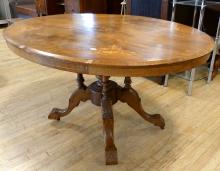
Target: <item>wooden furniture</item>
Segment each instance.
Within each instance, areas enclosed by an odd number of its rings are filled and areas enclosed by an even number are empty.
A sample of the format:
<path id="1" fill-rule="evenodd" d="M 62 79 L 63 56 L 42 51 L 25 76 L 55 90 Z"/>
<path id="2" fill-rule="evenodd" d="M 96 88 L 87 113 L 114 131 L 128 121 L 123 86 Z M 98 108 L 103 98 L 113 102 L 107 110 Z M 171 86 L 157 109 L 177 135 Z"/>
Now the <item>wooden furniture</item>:
<path id="1" fill-rule="evenodd" d="M 48 15 L 63 14 L 64 12 L 64 8 L 62 4 L 63 0 L 35 0 L 36 8 L 38 15 Z"/>
<path id="2" fill-rule="evenodd" d="M 48 15 L 63 14 L 65 12 L 64 8 L 61 3 L 64 1 L 62 0 L 46 0 L 47 10 L 47 15 Z"/>
<path id="3" fill-rule="evenodd" d="M 72 0 L 65 0 L 65 6 L 66 10 L 68 13 L 75 12 L 79 12 L 83 13 L 88 12 L 97 13 L 118 14 L 120 13 L 121 9 L 121 4 L 122 0 L 92 0 L 94 1 L 86 0 L 80 0 L 76 1 Z M 148 2 L 144 0 L 135 1 L 133 0 L 127 0 L 127 7 L 126 14 L 137 15 L 147 16 L 165 19 L 167 19 L 168 11 L 168 0 L 151 0 L 151 2 Z"/>
<path id="4" fill-rule="evenodd" d="M 145 120 L 163 129 L 165 125 L 164 119 L 159 114 L 151 115 L 145 112 L 141 104 L 141 100 L 137 92 L 131 86 L 131 76 L 154 76 L 183 71 L 205 63 L 211 53 L 214 44 L 212 39 L 204 33 L 190 27 L 166 21 L 151 18 L 132 16 L 108 15 L 95 15 L 91 14 L 71 15 L 61 15 L 36 18 L 15 23 L 6 29 L 4 33 L 4 37 L 10 49 L 18 55 L 36 63 L 50 67 L 62 70 L 78 73 L 77 81 L 79 86 L 69 99 L 69 106 L 65 109 L 53 109 L 49 115 L 49 119 L 59 120 L 70 113 L 81 102 L 89 100 L 97 106 L 101 105 L 106 148 L 105 146 L 106 164 L 118 164 L 116 145 L 114 143 L 114 123 L 112 105 L 119 101 L 126 103 L 138 113 Z M 96 75 L 98 80 L 87 87 L 84 83 L 83 74 Z M 110 80 L 110 76 L 116 76 L 125 77 L 124 86 L 122 87 L 115 82 Z"/>
<path id="5" fill-rule="evenodd" d="M 37 12 L 36 7 L 35 0 L 23 0 L 25 1 L 21 1 L 17 3 L 16 8 L 16 13 L 29 16 L 37 16 Z"/>
<path id="6" fill-rule="evenodd" d="M 120 12 L 121 4 L 120 6 L 121 0 L 92 0 L 94 1 L 88 0 L 64 0 L 65 7 L 65 11 L 68 13 L 96 13 L 119 14 Z"/>
<path id="7" fill-rule="evenodd" d="M 162 19 L 167 20 L 168 16 L 168 12 L 169 0 L 162 0 L 161 5 L 161 17 Z"/>
<path id="8" fill-rule="evenodd" d="M 121 5 L 120 6 L 121 0 L 92 0 L 94 1 L 88 0 L 24 0 L 24 2 L 21 1 L 16 7 L 18 13 L 19 13 L 32 16 L 61 14 L 65 12 L 68 13 L 102 13 L 115 14 L 119 14 Z"/>
<path id="9" fill-rule="evenodd" d="M 18 14 L 19 13 L 25 15 L 32 16 L 49 15 L 60 14 L 64 13 L 64 9 L 63 5 L 59 4 L 63 1 L 61 0 L 22 0 L 24 1 L 20 1 L 16 6 L 16 10 Z"/>
<path id="10" fill-rule="evenodd" d="M 101 13 L 106 13 L 107 9 L 106 2 L 106 0 L 95 0 L 91 1 L 87 0 L 79 0 L 75 1 L 71 0 L 64 0 L 65 2 L 65 11 L 68 13 L 82 13 L 86 12 Z"/>

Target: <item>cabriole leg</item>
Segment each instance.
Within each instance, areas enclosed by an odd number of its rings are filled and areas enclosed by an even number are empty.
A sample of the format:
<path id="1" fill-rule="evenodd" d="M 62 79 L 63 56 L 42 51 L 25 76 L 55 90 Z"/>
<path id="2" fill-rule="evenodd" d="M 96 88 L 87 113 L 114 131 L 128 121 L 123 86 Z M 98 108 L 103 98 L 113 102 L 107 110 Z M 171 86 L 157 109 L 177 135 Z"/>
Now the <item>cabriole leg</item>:
<path id="1" fill-rule="evenodd" d="M 60 120 L 60 118 L 65 116 L 69 114 L 74 108 L 78 106 L 81 101 L 85 102 L 86 101 L 90 99 L 90 93 L 86 86 L 84 84 L 84 80 L 82 74 L 78 74 L 77 76 L 78 88 L 71 96 L 69 100 L 69 104 L 67 108 L 66 109 L 62 109 L 54 108 L 51 112 L 48 117 L 49 119 Z"/>
<path id="2" fill-rule="evenodd" d="M 109 165 L 117 164 L 118 162 L 117 153 L 117 149 L 114 143 L 114 121 L 112 107 L 112 103 L 111 98 L 110 98 L 108 93 L 109 89 L 108 85 L 109 81 L 109 77 L 102 77 L 102 84 L 103 86 L 101 104 L 102 109 L 103 127 L 106 148 L 105 146 L 105 152 L 106 164 Z"/>
<path id="3" fill-rule="evenodd" d="M 125 87 L 121 89 L 118 94 L 118 99 L 123 102 L 126 103 L 138 113 L 142 118 L 151 123 L 155 125 L 155 126 L 159 126 L 162 129 L 164 129 L 165 125 L 165 121 L 164 120 L 160 114 L 156 114 L 152 115 L 145 112 L 141 104 L 141 100 L 138 94 L 131 86 L 131 81 L 130 77 L 126 77 L 125 80 Z"/>

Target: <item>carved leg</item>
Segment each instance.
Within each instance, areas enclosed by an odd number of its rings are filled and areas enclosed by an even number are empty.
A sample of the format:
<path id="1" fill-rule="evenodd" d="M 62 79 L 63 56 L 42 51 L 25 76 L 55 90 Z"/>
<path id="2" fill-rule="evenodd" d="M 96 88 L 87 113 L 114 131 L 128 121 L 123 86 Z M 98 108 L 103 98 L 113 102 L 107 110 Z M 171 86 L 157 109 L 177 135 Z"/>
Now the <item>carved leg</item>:
<path id="1" fill-rule="evenodd" d="M 83 80 L 82 74 L 78 74 L 77 79 L 78 84 L 78 88 L 71 96 L 69 100 L 69 104 L 67 108 L 66 109 L 62 109 L 54 108 L 51 112 L 48 117 L 50 119 L 60 120 L 60 118 L 65 116 L 69 114 L 74 108 L 78 106 L 81 101 L 85 102 L 86 101 L 90 99 L 90 93 L 86 86 L 84 84 L 84 78 Z"/>
<path id="2" fill-rule="evenodd" d="M 157 114 L 151 115 L 145 112 L 141 104 L 141 100 L 138 94 L 131 86 L 131 79 L 128 77 L 126 77 L 125 80 L 125 87 L 120 90 L 118 94 L 118 99 L 121 101 L 126 103 L 132 108 L 143 118 L 149 122 L 155 124 L 153 125 L 158 126 L 162 129 L 164 129 L 165 125 L 164 119 L 162 118 L 160 114 Z"/>
<path id="3" fill-rule="evenodd" d="M 105 152 L 106 164 L 109 165 L 117 164 L 118 162 L 117 153 L 117 149 L 114 143 L 114 121 L 112 107 L 112 102 L 108 94 L 108 87 L 109 77 L 102 77 L 102 82 L 103 86 L 101 103 L 103 120 L 104 135 L 106 147 L 105 148 Z"/>

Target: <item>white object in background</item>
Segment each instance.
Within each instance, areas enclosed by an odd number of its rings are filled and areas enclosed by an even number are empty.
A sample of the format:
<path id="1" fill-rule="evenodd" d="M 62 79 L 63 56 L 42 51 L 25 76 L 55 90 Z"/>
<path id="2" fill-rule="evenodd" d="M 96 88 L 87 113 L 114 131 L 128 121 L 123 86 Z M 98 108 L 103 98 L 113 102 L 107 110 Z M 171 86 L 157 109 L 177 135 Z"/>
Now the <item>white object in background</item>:
<path id="1" fill-rule="evenodd" d="M 182 1 L 182 2 L 175 0 L 173 0 L 172 12 L 171 21 L 174 22 L 175 18 L 176 8 L 176 4 L 179 4 L 177 3 L 184 5 L 184 2 L 186 6 L 187 4 L 187 2 L 194 2 L 194 7 L 193 22 L 192 27 L 195 27 L 196 23 L 196 19 L 197 13 L 198 8 L 196 7 L 200 6 L 200 10 L 198 26 L 198 30 L 202 30 L 203 19 L 204 17 L 205 8 L 208 4 L 207 5 L 206 0 L 202 0 L 186 1 Z M 207 82 L 209 83 L 211 81 L 213 69 L 214 69 L 214 65 L 217 48 L 217 43 L 219 39 L 219 30 L 220 26 L 218 23 L 217 36 L 216 34 L 215 48 L 212 55 L 210 69 L 209 68 L 208 80 Z M 190 75 L 188 89 L 188 95 L 191 96 L 192 94 L 192 89 L 193 83 L 195 76 L 196 70 L 194 67 L 192 70 L 191 68 Z M 169 74 L 168 73 L 165 77 L 164 86 L 167 87 L 168 85 Z M 213 5 L 216 5 L 220 2 L 211 1 L 209 2 Z M 219 21 L 220 23 L 220 20 Z"/>
<path id="2" fill-rule="evenodd" d="M 10 24 L 11 22 L 11 14 L 9 5 L 9 1 L 7 0 L 2 0 L 2 3 L 0 5 L 3 5 L 3 8 L 0 9 L 4 10 L 4 15 L 5 19 L 1 20 L 0 19 L 0 24 Z"/>
<path id="3" fill-rule="evenodd" d="M 127 0 L 123 0 L 121 3 L 121 15 L 125 15 L 126 13 L 126 8 Z"/>

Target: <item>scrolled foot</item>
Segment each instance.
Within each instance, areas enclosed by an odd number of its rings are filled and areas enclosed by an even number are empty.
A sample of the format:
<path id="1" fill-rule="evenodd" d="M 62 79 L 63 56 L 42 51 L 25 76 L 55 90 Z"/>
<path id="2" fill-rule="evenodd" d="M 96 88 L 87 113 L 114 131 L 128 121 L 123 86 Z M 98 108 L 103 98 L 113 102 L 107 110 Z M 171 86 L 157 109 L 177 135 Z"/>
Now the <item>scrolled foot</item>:
<path id="1" fill-rule="evenodd" d="M 69 100 L 69 104 L 67 108 L 65 109 L 60 109 L 56 108 L 52 109 L 52 110 L 49 115 L 48 118 L 49 119 L 60 120 L 60 118 L 65 116 L 69 114 L 73 109 L 79 105 L 81 101 L 84 102 L 90 99 L 90 94 L 88 90 L 87 89 L 83 90 L 85 89 L 79 89 L 75 91 L 71 96 Z"/>
<path id="2" fill-rule="evenodd" d="M 122 102 L 126 103 L 138 113 L 142 118 L 151 123 L 163 129 L 165 128 L 165 122 L 163 118 L 160 114 L 156 114 L 152 115 L 147 113 L 143 108 L 141 102 L 141 100 L 137 92 L 132 88 L 130 84 L 131 84 L 131 80 L 128 76 L 126 79 L 125 77 L 125 87 L 118 90 L 118 99 Z"/>
<path id="3" fill-rule="evenodd" d="M 122 92 L 119 98 L 120 100 L 121 101 L 126 103 L 138 113 L 142 118 L 151 123 L 155 125 L 156 126 L 160 127 L 162 129 L 166 128 L 165 127 L 165 122 L 163 118 L 160 114 L 154 114 L 152 115 L 145 112 L 141 104 L 141 101 L 137 93 L 133 89 L 129 89 L 131 90 L 125 91 L 127 90 L 123 91 Z"/>
<path id="4" fill-rule="evenodd" d="M 105 150 L 106 165 L 114 165 L 118 164 L 117 151 L 116 147 L 114 146 L 110 147 L 107 147 Z"/>
<path id="5" fill-rule="evenodd" d="M 58 120 L 59 121 L 61 116 L 63 115 L 63 112 L 64 114 L 66 110 L 55 108 L 53 109 L 52 110 L 49 115 L 48 118 L 49 119 L 54 120 Z"/>
<path id="6" fill-rule="evenodd" d="M 149 115 L 149 120 L 147 121 L 149 121 L 155 125 L 156 126 L 160 127 L 162 129 L 166 128 L 165 127 L 165 121 L 161 115 L 159 114 L 155 114 L 153 115 Z"/>
<path id="7" fill-rule="evenodd" d="M 67 108 L 65 109 L 63 109 L 53 108 L 48 117 L 48 119 L 52 119 L 57 120 L 59 121 L 61 117 L 63 117 L 67 115 L 76 107 L 81 103 L 79 102 L 84 102 L 90 99 L 90 93 L 88 89 L 84 84 L 84 79 L 82 74 L 77 74 L 78 89 L 73 92 L 69 99 L 69 103 Z"/>
<path id="8" fill-rule="evenodd" d="M 101 82 L 103 86 L 102 94 L 103 94 L 101 101 L 102 114 L 103 122 L 103 130 L 105 142 L 105 151 L 106 165 L 113 165 L 118 164 L 117 151 L 117 149 L 114 143 L 114 120 L 112 108 L 112 103 L 111 99 L 109 95 L 109 86 L 110 82 L 109 81 L 109 77 L 102 77 L 101 80 Z"/>

